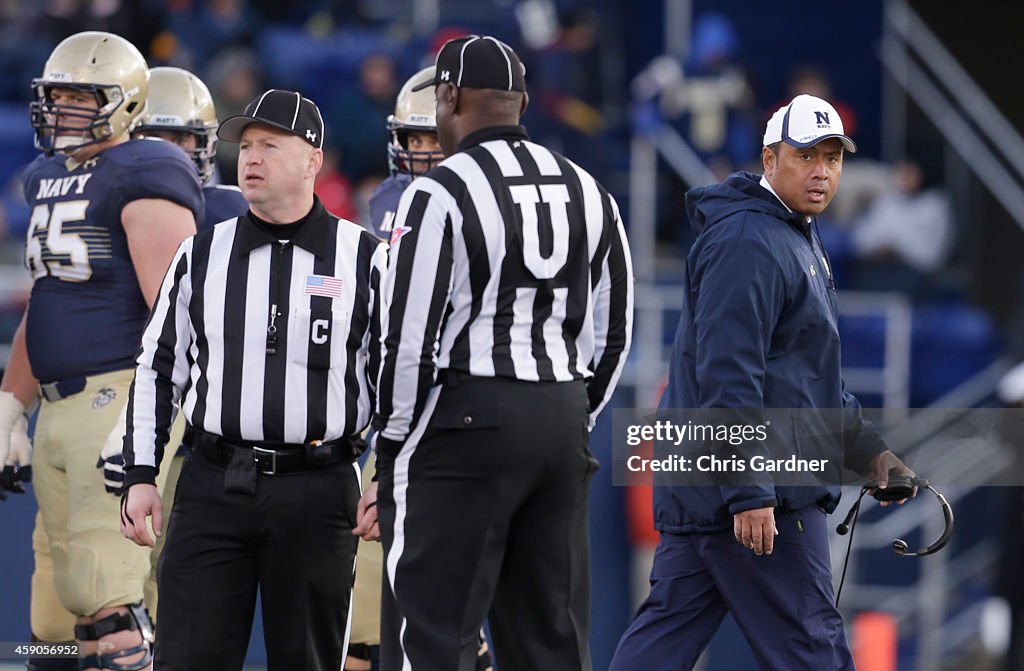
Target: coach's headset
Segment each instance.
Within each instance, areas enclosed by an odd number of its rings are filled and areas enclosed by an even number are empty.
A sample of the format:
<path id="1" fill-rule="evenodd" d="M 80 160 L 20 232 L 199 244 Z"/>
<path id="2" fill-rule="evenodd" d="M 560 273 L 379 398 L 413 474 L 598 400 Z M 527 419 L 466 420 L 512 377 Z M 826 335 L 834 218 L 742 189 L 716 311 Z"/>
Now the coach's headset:
<path id="1" fill-rule="evenodd" d="M 912 497 L 914 487 L 931 491 L 941 506 L 944 519 L 944 529 L 939 538 L 924 548 L 911 552 L 906 541 L 898 538 L 893 540 L 891 546 L 896 555 L 902 557 L 923 557 L 938 552 L 946 546 L 951 538 L 954 526 L 954 518 L 951 506 L 945 497 L 924 478 L 908 476 L 893 469 L 889 475 L 889 481 L 885 489 L 878 488 L 876 482 L 869 482 L 862 487 L 860 494 L 842 522 L 837 527 L 837 534 L 844 535 L 851 533 L 842 575 L 836 597 L 837 606 L 845 576 L 856 523 L 863 498 L 869 491 L 875 499 L 881 502 L 900 501 Z"/>

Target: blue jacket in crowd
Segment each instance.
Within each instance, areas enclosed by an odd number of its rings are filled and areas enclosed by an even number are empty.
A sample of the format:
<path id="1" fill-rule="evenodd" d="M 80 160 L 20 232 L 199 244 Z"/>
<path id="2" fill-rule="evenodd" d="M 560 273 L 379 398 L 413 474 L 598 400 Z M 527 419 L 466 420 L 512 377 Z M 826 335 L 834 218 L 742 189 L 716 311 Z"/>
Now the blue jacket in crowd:
<path id="1" fill-rule="evenodd" d="M 675 340 L 668 383 L 660 407 L 660 414 L 676 409 L 788 409 L 794 425 L 774 428 L 770 437 L 787 445 L 752 444 L 747 453 L 793 454 L 810 440 L 820 443 L 812 452 L 819 455 L 828 451 L 822 442 L 833 442 L 847 467 L 863 474 L 872 458 L 886 449 L 874 425 L 862 419 L 859 401 L 845 390 L 841 374 L 836 292 L 827 257 L 807 217 L 789 211 L 775 195 L 761 185 L 759 175 L 739 171 L 717 185 L 693 189 L 686 194 L 686 210 L 698 236 L 688 255 L 681 317 Z M 683 533 L 733 529 L 733 514 L 770 505 L 793 510 L 815 504 L 832 513 L 840 497 L 839 485 L 787 486 L 775 484 L 770 474 L 749 481 L 702 486 L 658 485 L 666 480 L 656 474 L 654 496 L 655 527 L 662 532 Z M 839 432 L 815 424 L 815 409 L 831 409 L 841 425 Z M 718 447 L 726 457 L 734 448 L 724 443 Z M 657 444 L 656 449 L 661 456 L 672 444 Z"/>

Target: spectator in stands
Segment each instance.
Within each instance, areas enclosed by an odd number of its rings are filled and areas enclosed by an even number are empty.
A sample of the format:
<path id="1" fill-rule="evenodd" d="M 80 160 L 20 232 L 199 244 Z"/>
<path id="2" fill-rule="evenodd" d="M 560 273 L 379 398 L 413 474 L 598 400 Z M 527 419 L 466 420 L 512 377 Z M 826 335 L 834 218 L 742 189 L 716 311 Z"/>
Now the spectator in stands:
<path id="1" fill-rule="evenodd" d="M 601 152 L 593 152 L 588 149 L 596 139 L 604 134 L 608 124 L 604 108 L 607 87 L 614 82 L 603 69 L 604 60 L 599 52 L 600 16 L 591 9 L 576 9 L 565 13 L 559 18 L 559 27 L 555 41 L 532 54 L 532 62 L 526 65 L 533 76 L 537 119 L 531 118 L 528 124 L 532 135 L 548 146 L 558 147 L 567 154 L 578 158 L 584 168 L 591 172 L 602 172 L 600 162 L 607 157 Z"/>
<path id="2" fill-rule="evenodd" d="M 85 1 L 79 0 L 56 0 L 51 2 L 26 4 L 38 4 L 41 8 L 40 30 L 45 36 L 37 32 L 36 36 L 51 40 L 55 43 L 73 34 L 83 31 L 104 31 L 116 34 L 129 41 L 145 54 L 149 51 L 152 41 L 160 32 L 167 18 L 164 3 L 126 0 Z"/>
<path id="3" fill-rule="evenodd" d="M 674 127 L 719 180 L 749 161 L 749 148 L 757 143 L 756 118 L 753 89 L 746 69 L 740 61 L 738 35 L 730 20 L 722 14 L 711 12 L 698 17 L 693 28 L 690 54 L 665 54 L 654 59 L 632 82 L 632 121 L 635 132 L 644 133 L 653 123 L 666 122 Z M 685 217 L 683 194 L 695 184 L 686 184 L 673 172 L 668 173 L 666 183 L 660 186 L 659 219 L 657 223 L 658 238 L 687 251 L 693 240 L 691 227 L 680 223 Z"/>
<path id="4" fill-rule="evenodd" d="M 857 119 L 852 107 L 848 104 L 834 96 L 831 81 L 826 71 L 819 66 L 807 64 L 796 67 L 789 73 L 788 96 L 785 101 L 780 101 L 770 109 L 775 109 L 794 97 L 801 94 L 806 94 L 831 101 L 836 110 L 843 120 L 846 132 L 852 135 L 856 133 Z"/>
<path id="5" fill-rule="evenodd" d="M 223 52 L 211 64 L 208 75 L 205 79 L 209 86 L 217 109 L 222 119 L 242 114 L 247 104 L 264 89 L 262 82 L 258 61 L 251 51 L 244 49 Z M 222 183 L 234 185 L 237 181 L 237 167 L 238 145 L 234 143 L 220 143 L 216 158 L 217 172 Z"/>
<path id="6" fill-rule="evenodd" d="M 41 15 L 41 10 L 34 3 L 12 2 L 0 2 L 0 102 L 16 102 L 20 111 L 30 98 L 30 91 L 24 84 L 38 74 L 39 64 L 45 61 L 53 45 L 45 36 L 45 23 Z"/>
<path id="7" fill-rule="evenodd" d="M 366 57 L 359 67 L 357 88 L 343 88 L 331 106 L 329 126 L 346 130 L 339 134 L 339 148 L 342 154 L 341 171 L 356 183 L 368 178 L 373 179 L 374 183 L 388 175 L 387 160 L 379 149 L 388 142 L 387 131 L 381 126 L 380 119 L 385 118 L 391 113 L 399 86 L 394 63 L 391 57 L 380 52 Z"/>
<path id="8" fill-rule="evenodd" d="M 340 158 L 338 150 L 329 143 L 324 145 L 324 160 L 323 165 L 315 180 L 315 192 L 327 210 L 340 218 L 359 223 L 359 212 L 354 201 L 354 197 L 352 185 L 345 175 L 339 170 Z"/>
<path id="9" fill-rule="evenodd" d="M 204 71 L 213 56 L 223 51 L 238 48 L 252 48 L 255 44 L 262 26 L 259 14 L 251 9 L 245 0 L 211 0 L 207 2 L 186 3 L 171 11 L 169 25 L 184 51 L 188 53 L 187 62 L 194 71 Z"/>
<path id="10" fill-rule="evenodd" d="M 654 60 L 632 84 L 636 103 L 657 98 L 660 116 L 677 128 L 698 154 L 718 176 L 723 177 L 749 159 L 749 147 L 757 145 L 754 108 L 754 94 L 748 74 L 739 57 L 739 40 L 731 21 L 720 13 L 705 13 L 694 23 L 691 52 L 685 59 L 678 55 L 665 55 Z"/>
<path id="11" fill-rule="evenodd" d="M 863 216 L 853 223 L 851 235 L 852 251 L 856 259 L 854 283 L 857 288 L 868 290 L 899 290 L 920 298 L 927 292 L 930 277 L 944 266 L 948 258 L 953 238 L 953 217 L 948 195 L 932 181 L 926 179 L 921 165 L 911 159 L 905 159 L 895 166 L 891 182 L 894 188 L 878 197 Z"/>

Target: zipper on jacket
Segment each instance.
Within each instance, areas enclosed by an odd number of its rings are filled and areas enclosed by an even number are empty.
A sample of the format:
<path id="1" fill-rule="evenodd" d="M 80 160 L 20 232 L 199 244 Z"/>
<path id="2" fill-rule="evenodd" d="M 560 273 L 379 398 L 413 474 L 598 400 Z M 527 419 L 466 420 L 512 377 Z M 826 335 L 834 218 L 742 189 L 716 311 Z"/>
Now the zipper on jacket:
<path id="1" fill-rule="evenodd" d="M 825 268 L 827 279 L 827 288 L 836 290 L 836 286 L 829 256 L 822 242 L 816 219 L 814 217 L 812 226 L 809 231 L 812 239 L 812 252 L 816 257 L 818 253 L 814 248 L 816 242 L 821 254 L 820 259 Z"/>
<path id="2" fill-rule="evenodd" d="M 278 307 L 280 295 L 280 269 L 283 262 L 283 254 L 290 242 L 280 242 L 275 247 L 275 252 L 271 260 L 270 284 L 271 292 L 270 306 L 268 318 L 268 324 L 266 336 L 266 355 L 276 355 L 278 342 L 276 320 L 278 316 Z"/>

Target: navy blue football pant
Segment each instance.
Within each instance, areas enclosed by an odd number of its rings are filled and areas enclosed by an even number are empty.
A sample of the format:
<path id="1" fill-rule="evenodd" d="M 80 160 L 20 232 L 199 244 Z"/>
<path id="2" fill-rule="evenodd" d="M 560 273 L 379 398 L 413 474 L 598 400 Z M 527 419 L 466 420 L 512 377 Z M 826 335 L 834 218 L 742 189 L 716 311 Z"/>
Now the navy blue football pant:
<path id="1" fill-rule="evenodd" d="M 814 506 L 797 511 L 775 511 L 778 530 L 772 555 L 758 556 L 735 540 L 732 530 L 711 533 L 663 534 L 656 551 L 651 577 L 651 592 L 619 643 L 609 671 L 682 671 L 692 669 L 728 612 L 732 614 L 752 648 L 761 669 L 775 671 L 853 671 L 854 667 L 846 640 L 841 615 L 835 607 L 825 513 Z"/>

